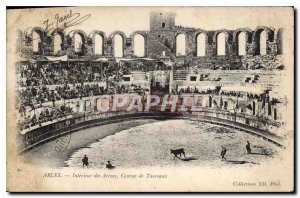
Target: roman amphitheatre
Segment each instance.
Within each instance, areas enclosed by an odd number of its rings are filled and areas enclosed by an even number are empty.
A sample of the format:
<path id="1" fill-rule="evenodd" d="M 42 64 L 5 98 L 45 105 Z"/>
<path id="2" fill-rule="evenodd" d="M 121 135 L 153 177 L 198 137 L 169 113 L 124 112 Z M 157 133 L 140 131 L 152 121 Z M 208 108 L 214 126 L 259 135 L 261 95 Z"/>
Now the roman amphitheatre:
<path id="1" fill-rule="evenodd" d="M 284 149 L 287 132 L 285 111 L 288 103 L 286 96 L 282 91 L 281 83 L 286 74 L 283 60 L 282 29 L 261 26 L 254 29 L 247 28 L 210 30 L 175 25 L 176 14 L 172 12 L 150 12 L 150 30 L 137 30 L 128 35 L 118 30 L 108 34 L 100 30 L 89 32 L 78 29 L 67 32 L 63 29 L 56 29 L 49 33 L 41 27 L 34 27 L 25 33 L 21 29 L 18 33 L 17 48 L 20 59 L 16 64 L 18 129 L 17 144 L 20 155 L 24 155 L 28 163 L 34 163 L 52 167 L 82 167 L 81 159 L 86 154 L 91 161 L 90 166 L 98 169 L 105 168 L 106 161 L 111 161 L 116 167 L 165 166 L 256 166 L 277 157 L 277 153 Z M 173 158 L 170 149 L 184 148 L 186 157 Z M 138 105 L 126 111 L 135 96 L 139 96 Z M 222 162 L 220 154 L 223 145 L 227 150 L 227 159 Z M 151 105 L 146 112 L 147 96 L 156 101 L 155 105 Z M 245 148 L 247 141 L 251 143 L 252 153 L 248 155 Z M 192 101 L 184 98 L 196 96 L 197 100 Z M 179 110 L 184 103 L 186 111 Z"/>

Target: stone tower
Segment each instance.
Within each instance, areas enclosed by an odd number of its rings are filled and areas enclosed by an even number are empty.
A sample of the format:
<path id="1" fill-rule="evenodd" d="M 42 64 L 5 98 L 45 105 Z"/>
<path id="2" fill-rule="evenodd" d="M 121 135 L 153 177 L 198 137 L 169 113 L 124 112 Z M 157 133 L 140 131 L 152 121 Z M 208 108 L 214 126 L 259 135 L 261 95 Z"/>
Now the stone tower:
<path id="1" fill-rule="evenodd" d="M 150 31 L 161 30 L 172 30 L 175 26 L 175 20 L 176 14 L 172 12 L 151 12 L 150 15 Z"/>

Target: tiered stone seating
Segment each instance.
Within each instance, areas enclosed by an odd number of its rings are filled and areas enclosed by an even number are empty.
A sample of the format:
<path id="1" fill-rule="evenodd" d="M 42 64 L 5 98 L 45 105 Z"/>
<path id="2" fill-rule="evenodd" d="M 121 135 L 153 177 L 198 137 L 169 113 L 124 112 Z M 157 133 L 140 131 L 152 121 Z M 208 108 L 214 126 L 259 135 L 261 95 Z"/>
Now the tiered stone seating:
<path id="1" fill-rule="evenodd" d="M 187 70 L 174 70 L 173 76 L 173 80 L 176 81 L 180 80 L 183 81 L 187 80 L 187 75 L 191 73 Z"/>
<path id="2" fill-rule="evenodd" d="M 147 81 L 147 79 L 146 72 L 140 71 L 131 71 L 131 73 L 134 79 L 134 81 Z"/>
<path id="3" fill-rule="evenodd" d="M 247 91 L 255 93 L 260 93 L 266 90 L 274 90 L 278 86 L 278 82 L 280 82 L 279 75 L 273 72 L 267 71 L 249 71 L 251 70 L 243 71 L 232 71 L 228 70 L 225 72 L 221 70 L 195 70 L 193 71 L 184 70 L 180 71 L 174 71 L 174 81 L 178 80 L 177 84 L 178 86 L 187 87 L 187 86 L 196 87 L 200 89 L 222 86 L 222 90 L 235 91 L 233 90 L 240 91 Z M 189 75 L 193 76 L 198 75 L 197 81 L 191 81 L 187 78 Z"/>

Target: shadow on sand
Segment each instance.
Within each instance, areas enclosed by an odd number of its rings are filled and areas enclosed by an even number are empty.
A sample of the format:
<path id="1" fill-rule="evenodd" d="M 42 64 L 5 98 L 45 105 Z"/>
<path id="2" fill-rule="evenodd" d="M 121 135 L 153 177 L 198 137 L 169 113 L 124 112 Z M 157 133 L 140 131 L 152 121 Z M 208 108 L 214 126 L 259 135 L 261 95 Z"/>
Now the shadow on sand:
<path id="1" fill-rule="evenodd" d="M 260 153 L 256 152 L 252 152 L 251 155 L 261 155 L 271 157 L 273 157 L 273 154 L 267 153 L 266 152 Z"/>
<path id="2" fill-rule="evenodd" d="M 258 163 L 246 161 L 241 160 L 243 161 L 233 160 L 227 160 L 225 161 L 233 164 L 247 164 L 247 163 L 252 164 L 256 164 Z"/>
<path id="3" fill-rule="evenodd" d="M 249 163 L 252 164 L 256 164 L 258 163 L 252 162 L 251 162 L 243 160 L 237 161 L 239 160 L 227 160 L 225 161 L 233 164 L 245 164 Z M 270 157 L 274 157 L 272 156 L 274 155 L 266 152 L 258 153 L 260 152 L 253 152 L 249 155 L 261 155 Z"/>
<path id="4" fill-rule="evenodd" d="M 188 161 L 197 160 L 197 158 L 193 157 L 188 157 L 182 158 L 176 157 L 179 159 L 183 161 Z"/>

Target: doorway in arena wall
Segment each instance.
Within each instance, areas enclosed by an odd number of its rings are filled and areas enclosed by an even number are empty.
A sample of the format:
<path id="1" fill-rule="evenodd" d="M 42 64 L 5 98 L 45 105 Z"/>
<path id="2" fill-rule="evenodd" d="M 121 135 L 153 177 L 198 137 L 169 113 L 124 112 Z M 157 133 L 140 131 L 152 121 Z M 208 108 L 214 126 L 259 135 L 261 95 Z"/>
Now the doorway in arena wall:
<path id="1" fill-rule="evenodd" d="M 156 95 L 164 94 L 168 94 L 169 92 L 170 73 L 170 71 L 162 70 L 155 70 L 157 71 L 153 71 L 151 77 L 150 86 L 151 94 L 158 94 Z"/>

